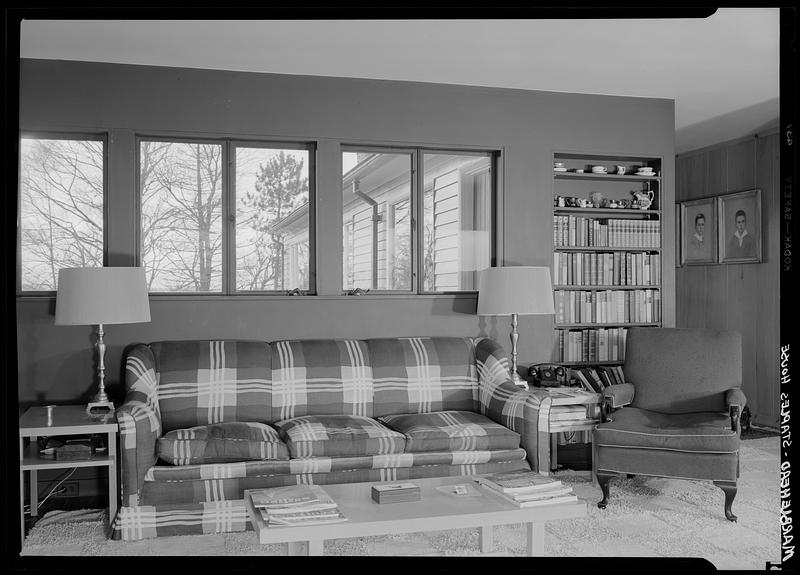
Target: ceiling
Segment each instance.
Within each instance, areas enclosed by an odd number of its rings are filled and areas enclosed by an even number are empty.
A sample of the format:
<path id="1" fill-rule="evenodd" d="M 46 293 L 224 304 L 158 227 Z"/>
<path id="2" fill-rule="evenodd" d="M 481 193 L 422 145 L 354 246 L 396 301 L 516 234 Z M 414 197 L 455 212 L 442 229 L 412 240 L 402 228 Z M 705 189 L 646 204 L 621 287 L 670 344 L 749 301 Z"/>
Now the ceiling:
<path id="1" fill-rule="evenodd" d="M 508 88 L 675 99 L 676 114 L 676 152 L 680 153 L 753 133 L 776 125 L 779 111 L 779 12 L 777 8 L 724 8 L 705 19 L 670 19 L 362 20 L 25 20 L 22 24 L 20 57 L 280 73 L 432 82 Z"/>

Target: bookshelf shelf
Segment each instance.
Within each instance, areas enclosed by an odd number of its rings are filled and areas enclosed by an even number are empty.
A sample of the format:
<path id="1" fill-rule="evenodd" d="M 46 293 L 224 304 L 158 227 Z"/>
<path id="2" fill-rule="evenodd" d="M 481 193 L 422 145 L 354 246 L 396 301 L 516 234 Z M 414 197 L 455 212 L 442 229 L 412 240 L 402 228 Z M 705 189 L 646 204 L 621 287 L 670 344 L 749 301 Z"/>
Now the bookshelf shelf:
<path id="1" fill-rule="evenodd" d="M 624 154 L 616 155 L 592 153 L 555 152 L 553 158 L 560 171 L 554 173 L 553 281 L 556 310 L 554 362 L 567 366 L 620 365 L 624 363 L 625 338 L 629 327 L 661 327 L 662 308 L 661 293 L 663 229 L 660 193 L 662 158 Z M 592 174 L 592 165 L 604 165 L 610 172 L 617 166 L 626 166 L 627 173 Z M 641 165 L 653 168 L 653 175 L 635 175 Z M 575 173 L 580 168 L 586 173 Z"/>

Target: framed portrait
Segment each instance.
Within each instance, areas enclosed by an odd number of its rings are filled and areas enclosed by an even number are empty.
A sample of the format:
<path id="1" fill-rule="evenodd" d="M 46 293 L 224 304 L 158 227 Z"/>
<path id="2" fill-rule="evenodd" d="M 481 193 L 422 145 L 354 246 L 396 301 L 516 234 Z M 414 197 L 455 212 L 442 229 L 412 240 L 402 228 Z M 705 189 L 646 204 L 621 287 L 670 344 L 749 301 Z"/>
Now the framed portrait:
<path id="1" fill-rule="evenodd" d="M 681 222 L 681 213 L 682 209 L 680 203 L 675 203 L 675 267 L 682 267 L 683 263 L 682 259 Z"/>
<path id="2" fill-rule="evenodd" d="M 683 265 L 705 265 L 717 263 L 717 227 L 717 210 L 715 197 L 682 202 L 681 218 L 681 253 Z"/>
<path id="3" fill-rule="evenodd" d="M 746 191 L 723 195 L 718 197 L 720 262 L 724 264 L 731 263 L 757 263 L 762 261 L 762 244 L 761 189 L 753 189 Z"/>

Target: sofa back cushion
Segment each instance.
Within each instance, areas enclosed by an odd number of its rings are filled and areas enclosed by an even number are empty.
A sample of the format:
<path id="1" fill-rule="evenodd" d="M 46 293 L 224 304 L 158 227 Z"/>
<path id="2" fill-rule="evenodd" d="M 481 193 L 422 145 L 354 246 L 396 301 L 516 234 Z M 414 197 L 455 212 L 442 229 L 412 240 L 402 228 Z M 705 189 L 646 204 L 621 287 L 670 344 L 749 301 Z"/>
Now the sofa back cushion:
<path id="1" fill-rule="evenodd" d="M 367 340 L 374 379 L 374 416 L 413 413 L 425 413 L 444 410 L 477 411 L 478 390 L 474 343 L 470 338 L 433 337 L 429 338 L 384 338 Z"/>
<path id="2" fill-rule="evenodd" d="M 323 339 L 319 340 L 287 340 L 272 342 L 272 389 L 271 422 L 280 421 L 306 415 L 349 415 L 373 417 L 373 374 L 371 366 L 369 349 L 364 341 Z"/>
<path id="3" fill-rule="evenodd" d="M 203 340 L 199 341 L 166 341 L 149 344 L 155 359 L 158 382 L 158 398 L 164 432 L 178 429 L 224 422 L 266 422 L 270 420 L 271 410 L 271 353 L 269 344 L 261 341 L 240 341 Z"/>

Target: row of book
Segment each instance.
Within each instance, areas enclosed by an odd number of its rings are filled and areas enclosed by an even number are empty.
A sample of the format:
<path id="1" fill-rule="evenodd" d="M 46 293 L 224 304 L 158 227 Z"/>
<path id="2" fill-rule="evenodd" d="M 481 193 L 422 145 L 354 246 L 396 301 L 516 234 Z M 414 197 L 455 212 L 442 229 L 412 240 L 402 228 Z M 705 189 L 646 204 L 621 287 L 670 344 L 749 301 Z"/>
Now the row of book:
<path id="1" fill-rule="evenodd" d="M 627 333 L 627 328 L 593 328 L 578 330 L 558 330 L 556 340 L 556 362 L 583 362 L 622 361 L 625 356 L 625 345 Z"/>
<path id="2" fill-rule="evenodd" d="M 641 252 L 596 252 L 590 253 L 554 252 L 553 281 L 555 285 L 617 285 L 621 286 L 632 285 L 659 285 L 661 281 L 661 255 Z"/>
<path id="3" fill-rule="evenodd" d="M 488 491 L 520 507 L 529 507 L 550 505 L 560 503 L 577 502 L 578 498 L 569 486 L 565 486 L 561 481 L 526 470 L 519 470 L 507 472 L 501 472 L 481 477 L 475 477 L 475 481 Z"/>
<path id="4" fill-rule="evenodd" d="M 555 311 L 555 320 L 557 324 L 592 323 L 655 323 L 661 320 L 661 291 L 653 289 L 639 289 L 635 290 L 572 291 L 557 290 L 554 293 Z"/>
<path id="5" fill-rule="evenodd" d="M 584 390 L 601 393 L 603 389 L 612 385 L 620 384 L 625 382 L 625 378 L 623 370 L 621 366 L 596 366 L 592 367 L 571 368 L 571 373 Z"/>
<path id="6" fill-rule="evenodd" d="M 348 519 L 340 512 L 335 501 L 320 487 L 316 485 L 296 485 L 283 487 L 269 488 L 250 491 L 250 495 L 255 509 L 269 527 L 279 527 L 313 525 L 344 522 Z"/>
<path id="7" fill-rule="evenodd" d="M 559 247 L 591 247 L 660 248 L 661 224 L 660 220 L 616 219 L 601 219 L 570 215 L 554 215 L 554 246 Z"/>

